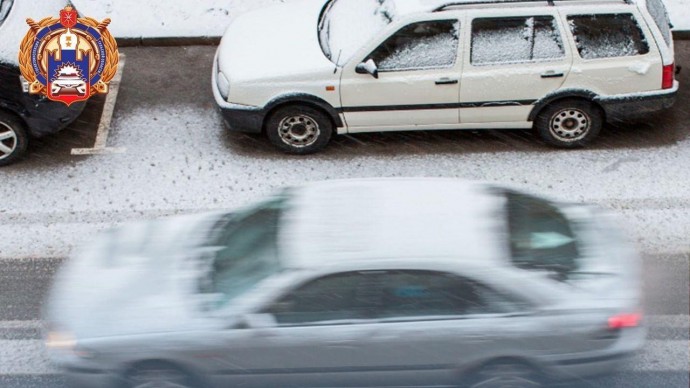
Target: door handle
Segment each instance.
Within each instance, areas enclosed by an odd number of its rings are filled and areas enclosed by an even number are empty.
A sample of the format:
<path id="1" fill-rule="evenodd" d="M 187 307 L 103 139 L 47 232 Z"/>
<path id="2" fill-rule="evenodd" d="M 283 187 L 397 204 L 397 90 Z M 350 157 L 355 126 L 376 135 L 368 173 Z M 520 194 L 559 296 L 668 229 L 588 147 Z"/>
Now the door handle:
<path id="1" fill-rule="evenodd" d="M 458 84 L 459 82 L 459 80 L 458 79 L 454 79 L 446 78 L 445 77 L 435 81 L 435 84 L 438 85 L 445 85 Z"/>
<path id="2" fill-rule="evenodd" d="M 548 71 L 541 74 L 541 78 L 559 78 L 564 76 L 564 73 L 558 73 L 552 70 L 550 71 Z"/>

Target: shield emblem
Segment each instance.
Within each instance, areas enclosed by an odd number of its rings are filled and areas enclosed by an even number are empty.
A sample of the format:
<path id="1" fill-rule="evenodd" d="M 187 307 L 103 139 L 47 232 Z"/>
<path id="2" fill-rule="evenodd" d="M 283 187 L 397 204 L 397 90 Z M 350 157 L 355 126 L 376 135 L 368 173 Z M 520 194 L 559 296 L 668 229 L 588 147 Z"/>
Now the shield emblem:
<path id="1" fill-rule="evenodd" d="M 29 86 L 27 91 L 31 94 L 42 94 L 51 100 L 63 102 L 68 105 L 89 99 L 93 95 L 107 93 L 110 80 L 114 77 L 117 70 L 118 59 L 117 44 L 107 29 L 110 19 L 105 19 L 100 22 L 91 18 L 80 18 L 72 7 L 67 6 L 60 13 L 60 18 L 47 17 L 37 22 L 31 19 L 26 19 L 30 29 L 21 44 L 19 59 L 22 74 Z"/>

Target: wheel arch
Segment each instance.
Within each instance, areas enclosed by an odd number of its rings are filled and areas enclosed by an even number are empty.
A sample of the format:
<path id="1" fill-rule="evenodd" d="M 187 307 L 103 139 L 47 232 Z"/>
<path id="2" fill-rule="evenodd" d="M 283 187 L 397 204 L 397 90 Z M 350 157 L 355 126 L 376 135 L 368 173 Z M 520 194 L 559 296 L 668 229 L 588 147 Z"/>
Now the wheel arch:
<path id="1" fill-rule="evenodd" d="M 149 367 L 162 367 L 169 368 L 182 373 L 194 383 L 196 388 L 205 388 L 210 387 L 210 384 L 202 372 L 193 367 L 175 361 L 159 358 L 161 359 L 144 359 L 130 362 L 122 366 L 120 374 L 123 383 L 127 382 L 129 376 L 137 370 Z"/>
<path id="2" fill-rule="evenodd" d="M 600 109 L 603 115 L 604 123 L 606 120 L 606 111 L 602 105 L 598 102 L 599 96 L 598 94 L 590 90 L 584 89 L 569 89 L 565 90 L 562 90 L 549 94 L 541 99 L 536 101 L 528 117 L 528 121 L 533 122 L 543 110 L 552 104 L 563 100 L 576 99 L 585 100 L 595 105 L 599 109 Z"/>
<path id="3" fill-rule="evenodd" d="M 456 369 L 456 373 L 458 378 L 468 377 L 486 367 L 492 365 L 505 362 L 515 363 L 525 365 L 543 377 L 549 377 L 552 373 L 548 366 L 543 365 L 536 360 L 529 357 L 516 355 L 510 356 L 501 356 L 483 359 Z"/>
<path id="4" fill-rule="evenodd" d="M 23 125 L 25 130 L 28 132 L 30 131 L 29 125 L 24 115 L 22 114 L 23 110 L 19 107 L 12 104 L 5 103 L 4 101 L 0 100 L 0 113 L 6 114 L 11 116 L 19 121 Z"/>
<path id="5" fill-rule="evenodd" d="M 331 119 L 334 129 L 345 126 L 339 114 L 338 110 L 329 103 L 321 98 L 310 94 L 302 93 L 296 93 L 294 94 L 289 94 L 278 97 L 272 100 L 265 106 L 264 111 L 265 112 L 263 126 L 262 130 L 265 131 L 265 126 L 268 119 L 275 111 L 286 106 L 297 105 L 308 106 L 319 110 L 326 114 Z"/>

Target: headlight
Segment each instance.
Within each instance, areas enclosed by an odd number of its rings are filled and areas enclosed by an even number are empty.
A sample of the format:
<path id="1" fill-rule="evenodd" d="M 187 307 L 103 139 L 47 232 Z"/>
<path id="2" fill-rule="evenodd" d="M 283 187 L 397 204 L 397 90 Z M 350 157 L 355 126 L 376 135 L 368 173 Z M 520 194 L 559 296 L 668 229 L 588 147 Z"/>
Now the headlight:
<path id="1" fill-rule="evenodd" d="M 84 348 L 78 345 L 76 340 L 69 332 L 49 331 L 46 336 L 45 345 L 48 350 L 58 352 L 62 354 L 69 354 L 86 359 L 93 358 L 95 354 L 93 351 Z"/>
<path id="2" fill-rule="evenodd" d="M 219 71 L 217 75 L 217 86 L 220 93 L 223 98 L 226 99 L 228 98 L 230 85 L 228 80 L 224 74 L 220 71 Z"/>
<path id="3" fill-rule="evenodd" d="M 57 331 L 48 331 L 45 341 L 46 348 L 50 350 L 61 351 L 66 351 L 70 352 L 74 350 L 76 346 L 76 341 L 70 333 Z"/>

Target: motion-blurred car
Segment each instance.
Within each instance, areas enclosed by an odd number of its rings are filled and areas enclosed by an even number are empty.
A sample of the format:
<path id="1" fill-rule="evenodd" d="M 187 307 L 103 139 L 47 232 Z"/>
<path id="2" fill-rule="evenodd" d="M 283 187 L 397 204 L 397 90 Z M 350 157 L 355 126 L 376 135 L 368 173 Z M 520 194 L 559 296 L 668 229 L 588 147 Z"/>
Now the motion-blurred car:
<path id="1" fill-rule="evenodd" d="M 421 386 L 532 387 L 558 379 L 581 378 L 611 371 L 642 345 L 645 335 L 640 308 L 638 254 L 618 234 L 612 219 L 594 207 L 556 202 L 491 185 L 448 179 L 377 179 L 323 182 L 284 190 L 280 194 L 236 212 L 203 214 L 131 224 L 102 234 L 62 267 L 46 306 L 47 344 L 51 357 L 75 387 L 286 387 Z"/>
<path id="2" fill-rule="evenodd" d="M 29 17 L 36 19 L 54 15 L 68 3 L 64 0 L 43 0 L 34 2 L 22 0 L 0 0 L 0 166 L 11 164 L 21 158 L 26 152 L 31 137 L 41 137 L 58 132 L 74 121 L 81 113 L 85 105 L 84 101 L 75 103 L 68 107 L 63 103 L 51 101 L 43 96 L 31 95 L 24 91 L 18 63 L 19 50 L 22 39 L 28 30 L 25 20 Z"/>

